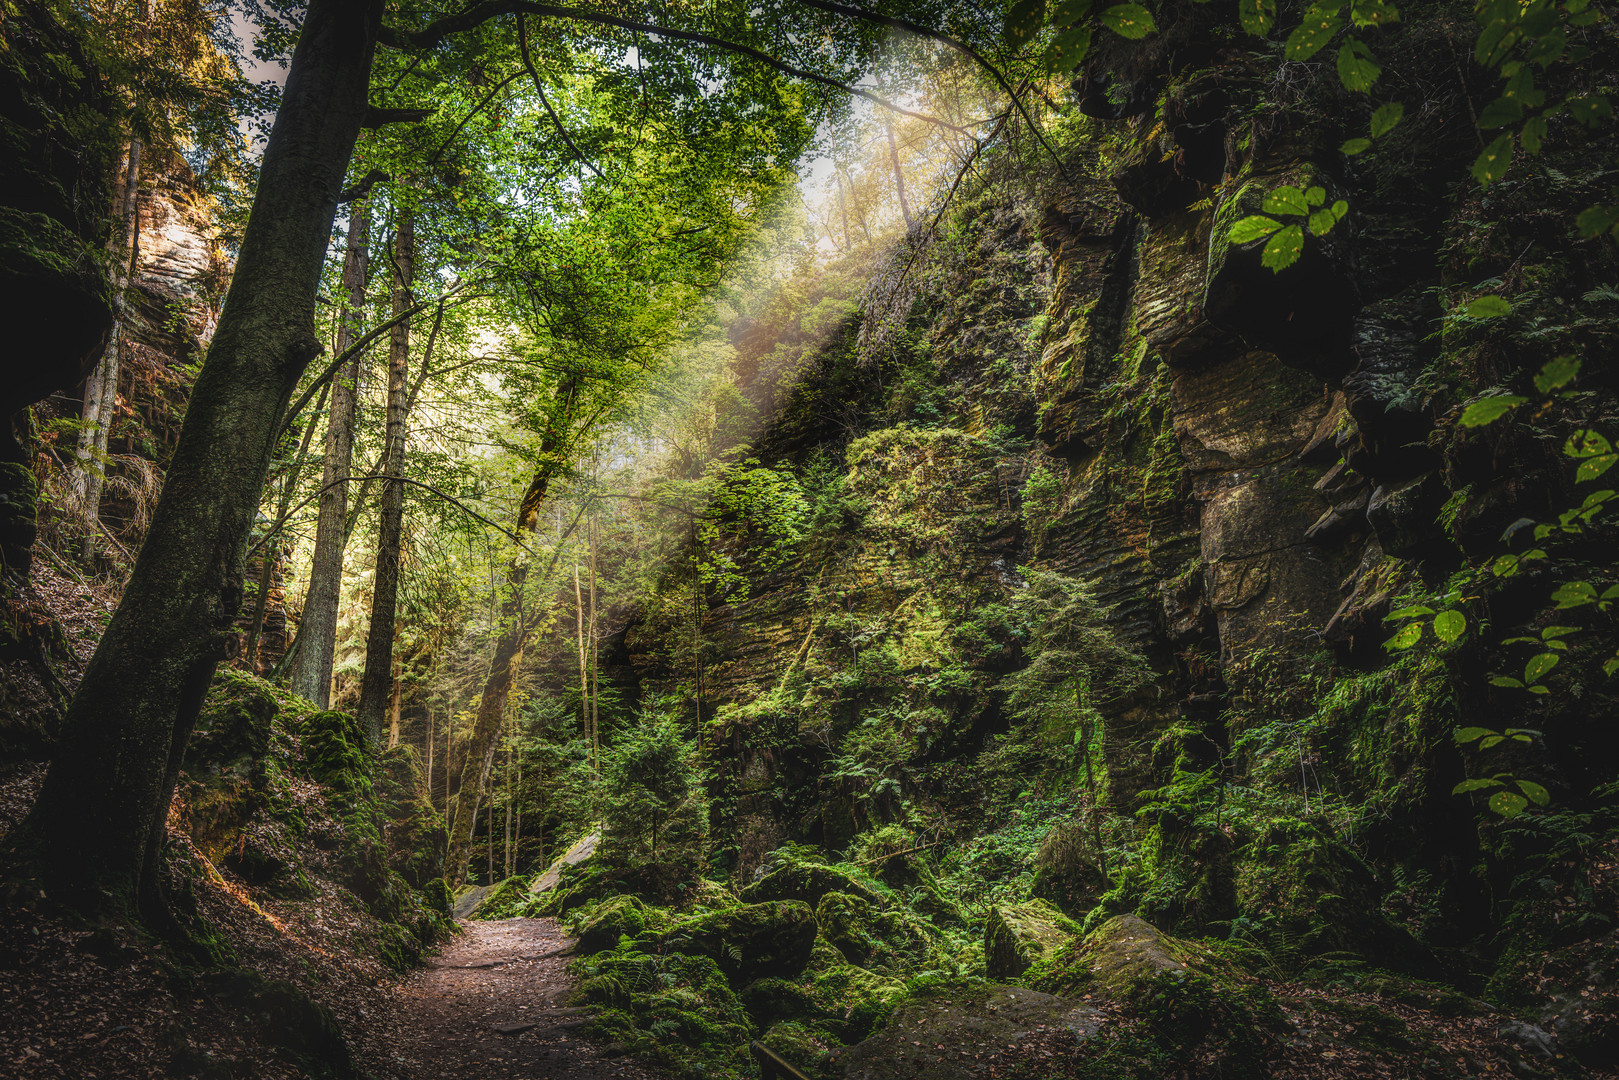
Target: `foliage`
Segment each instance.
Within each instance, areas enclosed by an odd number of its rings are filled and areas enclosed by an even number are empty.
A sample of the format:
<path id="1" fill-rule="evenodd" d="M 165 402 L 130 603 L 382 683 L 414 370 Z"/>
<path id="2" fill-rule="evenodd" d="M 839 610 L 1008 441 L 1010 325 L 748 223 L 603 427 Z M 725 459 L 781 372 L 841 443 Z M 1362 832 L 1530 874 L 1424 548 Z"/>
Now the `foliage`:
<path id="1" fill-rule="evenodd" d="M 635 727 L 624 730 L 603 756 L 603 813 L 607 835 L 603 854 L 622 863 L 657 862 L 679 865 L 690 875 L 700 870 L 706 823 L 696 753 L 672 716 L 647 713 Z"/>

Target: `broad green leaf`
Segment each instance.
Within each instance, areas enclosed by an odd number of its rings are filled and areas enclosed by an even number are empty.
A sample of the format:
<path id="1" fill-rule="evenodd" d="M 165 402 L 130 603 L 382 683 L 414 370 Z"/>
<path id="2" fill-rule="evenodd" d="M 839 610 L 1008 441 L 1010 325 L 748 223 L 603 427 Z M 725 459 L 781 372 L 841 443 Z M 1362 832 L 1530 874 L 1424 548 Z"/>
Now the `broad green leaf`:
<path id="1" fill-rule="evenodd" d="M 1550 694 L 1549 688 L 1544 685 L 1536 685 L 1527 687 L 1528 692 L 1535 694 L 1541 695 Z"/>
<path id="2" fill-rule="evenodd" d="M 1533 684 L 1537 682 L 1552 670 L 1559 662 L 1560 658 L 1554 653 L 1547 652 L 1536 655 L 1529 660 L 1525 667 L 1524 680 L 1526 684 Z"/>
<path id="3" fill-rule="evenodd" d="M 1580 361 L 1573 356 L 1565 355 L 1548 361 L 1534 379 L 1535 387 L 1541 394 L 1545 395 L 1568 384 L 1577 376 L 1580 369 Z"/>
<path id="4" fill-rule="evenodd" d="M 1545 627 L 1541 633 L 1542 639 L 1548 641 L 1580 632 L 1580 628 L 1576 627 L 1562 626 L 1554 626 Z"/>
<path id="5" fill-rule="evenodd" d="M 1543 786 L 1535 782 L 1523 780 L 1514 780 L 1516 786 L 1536 805 L 1545 806 L 1549 804 L 1550 798 L 1549 794 Z"/>
<path id="6" fill-rule="evenodd" d="M 1612 677 L 1619 668 L 1619 653 L 1616 656 L 1604 662 L 1603 669 L 1605 676 Z"/>
<path id="7" fill-rule="evenodd" d="M 1051 44 L 1046 54 L 1046 64 L 1056 71 L 1072 71 L 1083 61 L 1088 53 L 1091 41 L 1092 33 L 1089 25 L 1081 25 L 1062 34 Z"/>
<path id="8" fill-rule="evenodd" d="M 1489 808 L 1504 818 L 1513 818 L 1520 814 L 1528 806 L 1528 801 L 1523 796 L 1505 790 L 1501 790 L 1492 795 L 1489 801 Z"/>
<path id="9" fill-rule="evenodd" d="M 1577 470 L 1576 481 L 1582 483 L 1597 479 L 1610 469 L 1619 459 L 1619 455 L 1609 454 L 1588 459 L 1581 463 Z"/>
<path id="10" fill-rule="evenodd" d="M 1317 207 L 1322 206 L 1325 202 L 1326 192 L 1324 188 L 1320 186 L 1311 186 L 1304 191 L 1304 201 L 1308 207 Z"/>
<path id="11" fill-rule="evenodd" d="M 1147 9 L 1138 3 L 1115 4 L 1104 10 L 1100 16 L 1102 24 L 1107 28 L 1127 39 L 1136 40 L 1142 39 L 1157 30 L 1153 17 Z"/>
<path id="12" fill-rule="evenodd" d="M 1228 234 L 1229 241 L 1238 244 L 1248 243 L 1269 235 L 1282 227 L 1282 223 L 1271 218 L 1260 215 L 1252 215 L 1243 218 L 1233 224 Z"/>
<path id="13" fill-rule="evenodd" d="M 1381 26 L 1400 21 L 1400 16 L 1397 8 L 1385 0 L 1351 0 L 1351 17 L 1357 27 Z"/>
<path id="14" fill-rule="evenodd" d="M 1454 786 L 1452 794 L 1457 795 L 1471 793 L 1477 791 L 1503 787 L 1503 783 L 1498 780 L 1483 778 L 1477 778 L 1463 781 Z"/>
<path id="15" fill-rule="evenodd" d="M 1020 46 L 1032 38 L 1038 31 L 1044 19 L 1046 6 L 1045 0 L 1016 0 L 1009 11 L 1005 26 L 1005 35 L 1008 41 L 1015 46 Z"/>
<path id="16" fill-rule="evenodd" d="M 1300 226 L 1294 225 L 1277 232 L 1266 245 L 1262 254 L 1262 264 L 1274 271 L 1278 272 L 1296 262 L 1302 253 L 1304 234 Z"/>
<path id="17" fill-rule="evenodd" d="M 1564 455 L 1577 459 L 1608 454 L 1613 450 L 1611 443 L 1602 433 L 1591 429 L 1579 429 L 1565 442 Z"/>
<path id="18" fill-rule="evenodd" d="M 1466 309 L 1466 315 L 1471 318 L 1480 319 L 1499 317 L 1509 314 L 1512 309 L 1512 305 L 1502 297 L 1495 295 L 1486 295 L 1473 300 Z"/>
<path id="19" fill-rule="evenodd" d="M 1386 648 L 1391 651 L 1397 651 L 1409 648 L 1414 645 L 1421 639 L 1424 623 L 1414 622 L 1403 626 L 1386 644 Z"/>
<path id="20" fill-rule="evenodd" d="M 1491 729 L 1481 727 L 1471 726 L 1457 729 L 1454 734 L 1456 742 L 1464 744 L 1472 742 L 1492 733 Z"/>
<path id="21" fill-rule="evenodd" d="M 1542 116 L 1531 117 L 1526 121 L 1520 131 L 1520 142 L 1524 150 L 1532 155 L 1538 155 L 1542 150 L 1548 127 L 1547 120 Z"/>
<path id="22" fill-rule="evenodd" d="M 1436 608 L 1420 605 L 1415 605 L 1399 609 L 1384 616 L 1384 621 L 1394 621 L 1436 614 Z"/>
<path id="23" fill-rule="evenodd" d="M 1498 180 L 1505 174 L 1510 165 L 1513 151 L 1513 136 L 1509 133 L 1498 137 L 1480 153 L 1472 168 L 1472 174 L 1479 183 L 1486 187 Z"/>
<path id="24" fill-rule="evenodd" d="M 1563 102 L 1563 108 L 1579 122 L 1590 127 L 1596 127 L 1605 121 L 1613 119 L 1614 112 L 1611 102 L 1603 95 L 1591 95 L 1589 96 L 1571 96 Z"/>
<path id="25" fill-rule="evenodd" d="M 1480 111 L 1478 121 L 1479 129 L 1488 130 L 1504 127 L 1517 122 L 1523 116 L 1523 108 L 1521 103 L 1510 98 L 1502 96 L 1491 102 Z"/>
<path id="26" fill-rule="evenodd" d="M 1242 25 L 1246 32 L 1255 36 L 1266 37 L 1274 27 L 1276 19 L 1276 0 L 1239 0 L 1239 12 Z"/>
<path id="27" fill-rule="evenodd" d="M 1499 577 L 1513 576 L 1517 573 L 1519 559 L 1514 555 L 1508 554 L 1497 557 L 1492 567 L 1494 574 Z"/>
<path id="28" fill-rule="evenodd" d="M 1372 146 L 1372 140 L 1362 137 L 1358 137 L 1344 141 L 1339 150 L 1347 156 L 1354 156 L 1364 152 Z"/>
<path id="29" fill-rule="evenodd" d="M 1371 118 L 1370 130 L 1373 138 L 1379 138 L 1386 134 L 1399 124 L 1404 114 L 1403 104 L 1396 102 L 1388 102 L 1376 109 Z"/>
<path id="30" fill-rule="evenodd" d="M 1340 46 L 1337 62 L 1337 70 L 1341 81 L 1346 88 L 1355 92 L 1367 92 L 1377 80 L 1382 70 L 1375 61 L 1369 48 L 1357 39 L 1351 39 Z"/>
<path id="31" fill-rule="evenodd" d="M 1500 687 L 1507 688 L 1522 689 L 1524 685 L 1521 680 L 1512 677 L 1504 676 L 1493 677 L 1489 680 L 1491 684 Z"/>
<path id="32" fill-rule="evenodd" d="M 1452 609 L 1440 613 L 1433 619 L 1433 626 L 1435 634 L 1442 642 L 1449 643 L 1458 639 L 1466 629 L 1466 620 L 1464 615 L 1459 611 Z"/>
<path id="33" fill-rule="evenodd" d="M 1514 395 L 1500 395 L 1475 402 L 1466 408 L 1458 422 L 1462 427 L 1473 427 L 1486 425 L 1498 419 L 1516 406 L 1524 403 L 1528 399 Z"/>
<path id="34" fill-rule="evenodd" d="M 1291 185 L 1282 185 L 1269 192 L 1265 197 L 1263 209 L 1268 214 L 1286 214 L 1303 215 L 1309 212 L 1309 205 L 1303 192 Z"/>
<path id="35" fill-rule="evenodd" d="M 1344 24 L 1339 14 L 1342 5 L 1318 5 L 1307 11 L 1300 26 L 1289 35 L 1286 45 L 1285 55 L 1289 60 L 1300 61 L 1307 60 L 1325 47 Z"/>
<path id="36" fill-rule="evenodd" d="M 1551 598 L 1556 602 L 1556 608 L 1560 610 L 1572 609 L 1594 603 L 1597 599 L 1596 590 L 1590 583 L 1581 581 L 1563 583 L 1553 593 Z"/>
<path id="37" fill-rule="evenodd" d="M 1498 734 L 1492 734 L 1479 741 L 1479 748 L 1482 750 L 1489 749 L 1506 741 L 1506 737 Z"/>
<path id="38" fill-rule="evenodd" d="M 1324 208 L 1311 214 L 1308 220 L 1309 229 L 1312 235 L 1321 236 L 1331 231 L 1341 220 L 1347 210 L 1347 204 L 1341 200 L 1333 206 Z"/>
<path id="39" fill-rule="evenodd" d="M 1611 231 L 1619 230 L 1619 205 L 1603 206 L 1598 205 L 1586 208 L 1577 216 L 1576 225 L 1578 235 L 1583 239 L 1590 239 Z"/>

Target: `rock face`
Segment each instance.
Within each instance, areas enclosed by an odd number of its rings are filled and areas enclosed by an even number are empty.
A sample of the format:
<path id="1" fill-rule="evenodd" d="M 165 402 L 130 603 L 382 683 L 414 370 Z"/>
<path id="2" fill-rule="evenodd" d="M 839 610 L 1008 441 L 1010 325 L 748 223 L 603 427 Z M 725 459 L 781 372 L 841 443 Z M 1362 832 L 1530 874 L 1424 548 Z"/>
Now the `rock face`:
<path id="1" fill-rule="evenodd" d="M 1035 1032 L 1066 1031 L 1075 1043 L 1092 1036 L 1101 1025 L 1098 1012 L 1083 1003 L 1019 987 L 991 986 L 965 991 L 955 997 L 910 1005 L 898 1010 L 883 1031 L 849 1050 L 843 1059 L 846 1080 L 967 1080 L 996 1072 L 1007 1050 Z"/>
<path id="2" fill-rule="evenodd" d="M 1031 965 L 1053 954 L 1073 937 L 1079 928 L 1053 907 L 1041 900 L 1019 905 L 998 905 L 991 908 L 985 920 L 984 951 L 986 974 L 993 979 L 1011 979 L 1022 975 Z"/>

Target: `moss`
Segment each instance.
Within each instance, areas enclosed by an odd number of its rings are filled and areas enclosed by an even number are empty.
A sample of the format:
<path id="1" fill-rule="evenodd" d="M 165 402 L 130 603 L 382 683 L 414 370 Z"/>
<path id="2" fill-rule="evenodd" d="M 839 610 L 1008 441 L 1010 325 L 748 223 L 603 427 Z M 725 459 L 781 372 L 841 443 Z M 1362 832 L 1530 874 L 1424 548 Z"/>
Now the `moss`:
<path id="1" fill-rule="evenodd" d="M 496 920 L 521 916 L 526 913 L 530 902 L 529 879 L 519 876 L 514 876 L 499 883 L 481 902 L 474 913 L 473 918 L 481 920 Z"/>
<path id="2" fill-rule="evenodd" d="M 633 896 L 613 897 L 587 909 L 571 923 L 572 931 L 578 939 L 578 952 L 586 954 L 614 948 L 621 938 L 636 938 L 649 930 L 658 931 L 668 927 L 670 920 L 667 914 L 658 909 L 650 907 Z"/>
<path id="3" fill-rule="evenodd" d="M 576 962 L 575 971 L 585 976 L 578 985 L 577 998 L 606 1008 L 587 1027 L 588 1034 L 617 1041 L 629 1052 L 663 1066 L 679 1078 L 750 1076 L 745 1049 L 752 1033 L 748 1018 L 719 965 L 707 957 L 676 953 L 653 956 L 631 947 L 623 947 Z"/>
<path id="4" fill-rule="evenodd" d="M 787 862 L 741 892 L 741 900 L 746 903 L 756 903 L 775 900 L 798 900 L 814 906 L 828 893 L 835 892 L 863 899 L 869 903 L 877 903 L 878 897 L 874 891 L 845 871 L 830 866 L 804 862 Z"/>
<path id="5" fill-rule="evenodd" d="M 739 999 L 756 1026 L 763 1029 L 781 1020 L 803 1017 L 812 1014 L 815 1008 L 809 992 L 800 984 L 784 979 L 769 977 L 751 982 L 739 992 Z"/>
<path id="6" fill-rule="evenodd" d="M 740 984 L 768 975 L 790 977 L 802 971 L 810 960 L 818 928 L 814 913 L 807 904 L 797 901 L 779 901 L 745 905 L 691 918 L 676 925 L 664 939 L 667 947 L 711 957 Z"/>
<path id="7" fill-rule="evenodd" d="M 832 1018 L 829 1022 L 844 1042 L 851 1044 L 867 1037 L 881 1025 L 907 995 L 903 983 L 845 963 L 814 974 L 808 985 L 809 998 L 820 1013 Z"/>
<path id="8" fill-rule="evenodd" d="M 1042 900 L 1033 900 L 1023 904 L 992 906 L 985 920 L 984 951 L 987 975 L 993 979 L 1014 978 L 1022 974 L 1033 964 L 1058 950 L 1080 931 L 1079 925 L 1062 914 L 1054 905 Z"/>
<path id="9" fill-rule="evenodd" d="M 827 1032 L 811 1025 L 788 1021 L 775 1024 L 765 1031 L 759 1041 L 806 1075 L 813 1078 L 832 1075 L 833 1051 L 840 1045 L 828 1036 Z"/>

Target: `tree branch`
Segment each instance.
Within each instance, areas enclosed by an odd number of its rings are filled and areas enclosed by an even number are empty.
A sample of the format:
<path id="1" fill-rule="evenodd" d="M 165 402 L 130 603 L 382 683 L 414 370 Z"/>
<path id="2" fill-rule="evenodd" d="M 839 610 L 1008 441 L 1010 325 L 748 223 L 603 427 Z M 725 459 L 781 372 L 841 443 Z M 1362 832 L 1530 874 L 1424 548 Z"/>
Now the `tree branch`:
<path id="1" fill-rule="evenodd" d="M 398 323 L 426 309 L 430 305 L 422 303 L 382 323 L 337 356 L 328 367 L 285 412 L 280 426 L 283 433 L 301 410 L 305 407 L 315 394 L 336 372 L 340 367 L 366 348 L 375 339 Z"/>
<path id="2" fill-rule="evenodd" d="M 248 549 L 247 556 L 250 557 L 284 526 L 293 515 L 319 498 L 327 490 L 357 480 L 398 480 L 403 483 L 421 488 L 455 506 L 470 516 L 504 534 L 520 547 L 527 548 L 519 535 L 485 517 L 459 501 L 427 483 L 406 477 L 378 473 L 362 476 L 349 476 L 326 485 L 278 517 L 264 535 Z"/>
<path id="3" fill-rule="evenodd" d="M 526 38 L 525 15 L 519 11 L 517 18 L 519 44 L 524 65 L 533 82 L 541 102 L 565 143 L 576 159 L 600 179 L 605 179 L 604 174 L 589 159 L 585 157 L 574 142 L 569 132 L 553 108 L 544 91 L 542 83 L 531 59 Z"/>
<path id="4" fill-rule="evenodd" d="M 918 119 L 970 137 L 969 130 L 928 115 L 906 109 L 867 91 L 832 78 L 793 66 L 753 47 L 698 32 L 681 30 L 600 13 L 524 0 L 486 0 L 457 14 L 442 18 L 417 31 L 402 31 L 384 26 L 379 35 L 379 44 L 400 49 L 434 47 L 447 36 L 470 29 L 498 16 L 518 12 L 610 26 L 666 38 L 711 46 L 747 56 L 782 73 L 858 96 L 896 113 Z"/>

